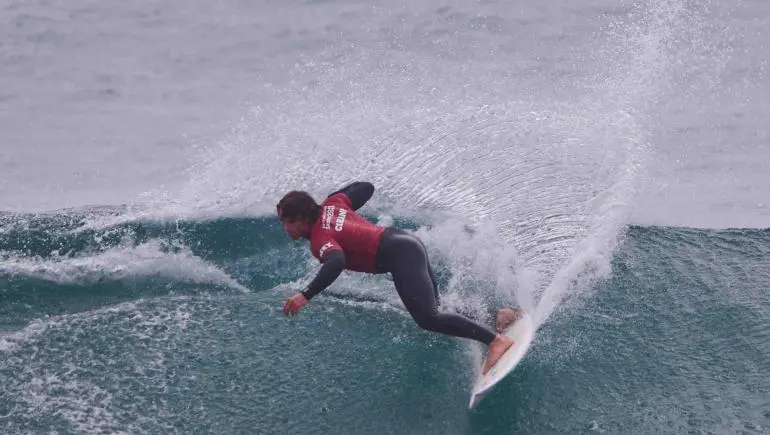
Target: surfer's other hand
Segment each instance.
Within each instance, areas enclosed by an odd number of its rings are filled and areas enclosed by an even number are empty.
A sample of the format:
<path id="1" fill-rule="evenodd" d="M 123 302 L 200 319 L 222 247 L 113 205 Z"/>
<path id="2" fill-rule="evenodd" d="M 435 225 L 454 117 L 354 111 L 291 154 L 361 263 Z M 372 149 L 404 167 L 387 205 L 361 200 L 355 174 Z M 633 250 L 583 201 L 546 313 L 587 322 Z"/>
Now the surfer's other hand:
<path id="1" fill-rule="evenodd" d="M 307 302 L 307 298 L 301 293 L 297 293 L 297 294 L 287 299 L 284 305 L 284 309 L 283 310 L 285 315 L 289 315 L 293 316 L 299 313 L 300 310 L 305 306 Z"/>

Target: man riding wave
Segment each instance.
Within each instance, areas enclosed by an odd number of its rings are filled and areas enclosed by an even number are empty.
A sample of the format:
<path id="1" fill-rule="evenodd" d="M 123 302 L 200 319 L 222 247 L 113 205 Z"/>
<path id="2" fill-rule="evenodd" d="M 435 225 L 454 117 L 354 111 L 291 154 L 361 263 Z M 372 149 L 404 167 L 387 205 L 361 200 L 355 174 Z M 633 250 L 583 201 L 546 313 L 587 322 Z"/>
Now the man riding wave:
<path id="1" fill-rule="evenodd" d="M 307 288 L 286 300 L 283 311 L 287 315 L 295 315 L 316 295 L 333 283 L 343 270 L 377 274 L 390 273 L 400 298 L 417 325 L 423 329 L 457 337 L 472 339 L 488 346 L 487 360 L 481 372 L 485 374 L 513 343 L 512 339 L 502 334 L 503 330 L 517 318 L 517 312 L 507 308 L 498 310 L 496 332 L 460 314 L 442 312 L 438 310 L 439 299 L 436 281 L 423 243 L 414 235 L 394 227 L 384 227 L 373 224 L 356 213 L 374 194 L 374 186 L 367 182 L 355 182 L 331 194 L 320 205 L 305 191 L 290 191 L 277 203 L 277 213 L 287 234 L 292 240 L 309 239 L 312 255 L 322 263 L 322 267 Z"/>

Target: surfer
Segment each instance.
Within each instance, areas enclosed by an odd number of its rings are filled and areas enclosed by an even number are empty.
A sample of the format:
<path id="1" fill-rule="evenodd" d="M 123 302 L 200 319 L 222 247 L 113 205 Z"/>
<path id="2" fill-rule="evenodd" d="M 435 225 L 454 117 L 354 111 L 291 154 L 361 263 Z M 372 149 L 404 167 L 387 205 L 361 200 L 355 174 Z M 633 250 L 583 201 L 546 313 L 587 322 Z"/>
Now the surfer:
<path id="1" fill-rule="evenodd" d="M 295 315 L 316 295 L 333 283 L 344 269 L 360 272 L 377 274 L 390 273 L 400 298 L 416 323 L 423 329 L 452 336 L 471 339 L 488 345 L 487 360 L 481 372 L 485 374 L 513 343 L 512 339 L 500 333 L 516 319 L 516 311 L 509 309 L 499 310 L 496 321 L 496 333 L 467 317 L 454 313 L 438 312 L 439 297 L 436 282 L 423 243 L 414 235 L 394 227 L 383 227 L 371 223 L 356 213 L 374 194 L 374 186 L 367 182 L 355 182 L 329 195 L 320 205 L 305 191 L 290 191 L 278 203 L 276 209 L 284 230 L 292 240 L 306 239 L 310 241 L 311 254 L 323 264 L 314 278 L 304 290 L 287 299 L 283 309 L 285 315 Z"/>

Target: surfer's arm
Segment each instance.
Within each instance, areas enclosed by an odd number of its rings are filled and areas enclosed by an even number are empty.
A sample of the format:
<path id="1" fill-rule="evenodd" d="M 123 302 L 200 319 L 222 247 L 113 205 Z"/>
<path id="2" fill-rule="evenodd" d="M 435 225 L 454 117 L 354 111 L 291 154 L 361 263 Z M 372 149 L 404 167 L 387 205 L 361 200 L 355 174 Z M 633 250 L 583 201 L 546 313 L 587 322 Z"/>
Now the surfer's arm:
<path id="1" fill-rule="evenodd" d="M 337 191 L 333 192 L 329 197 L 339 193 L 343 193 L 348 196 L 351 202 L 351 207 L 353 210 L 357 210 L 363 206 L 372 196 L 375 189 L 372 183 L 366 182 L 354 182 Z"/>
<path id="2" fill-rule="evenodd" d="M 345 256 L 342 250 L 336 250 L 325 253 L 321 268 L 306 289 L 301 292 L 308 301 L 333 283 L 345 268 L 346 260 Z"/>

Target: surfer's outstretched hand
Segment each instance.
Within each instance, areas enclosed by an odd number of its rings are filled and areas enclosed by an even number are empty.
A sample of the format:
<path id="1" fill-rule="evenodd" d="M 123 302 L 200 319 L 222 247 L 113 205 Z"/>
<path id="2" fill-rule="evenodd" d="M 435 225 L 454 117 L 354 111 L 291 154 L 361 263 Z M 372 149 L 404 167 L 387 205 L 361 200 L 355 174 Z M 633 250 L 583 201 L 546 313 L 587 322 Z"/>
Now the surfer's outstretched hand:
<path id="1" fill-rule="evenodd" d="M 294 315 L 298 314 L 301 309 L 305 306 L 307 302 L 307 298 L 301 293 L 297 293 L 297 294 L 287 299 L 284 305 L 284 309 L 283 310 L 285 315 Z"/>

